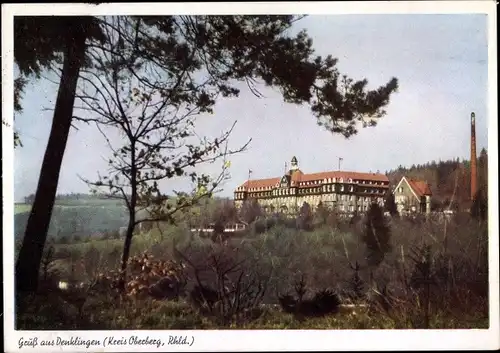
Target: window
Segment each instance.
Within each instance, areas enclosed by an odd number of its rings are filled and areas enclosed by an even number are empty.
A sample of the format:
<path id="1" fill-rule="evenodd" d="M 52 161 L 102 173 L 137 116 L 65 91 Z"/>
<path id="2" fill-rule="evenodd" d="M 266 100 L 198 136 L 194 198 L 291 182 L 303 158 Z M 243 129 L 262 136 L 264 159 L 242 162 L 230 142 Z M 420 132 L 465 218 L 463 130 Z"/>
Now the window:
<path id="1" fill-rule="evenodd" d="M 341 185 L 341 190 L 343 193 L 344 189 L 344 185 Z"/>
<path id="2" fill-rule="evenodd" d="M 350 192 L 353 192 L 354 189 L 353 186 L 350 186 Z"/>
<path id="3" fill-rule="evenodd" d="M 399 187 L 398 190 L 399 193 L 402 193 L 403 192 L 403 188 L 401 187 Z"/>

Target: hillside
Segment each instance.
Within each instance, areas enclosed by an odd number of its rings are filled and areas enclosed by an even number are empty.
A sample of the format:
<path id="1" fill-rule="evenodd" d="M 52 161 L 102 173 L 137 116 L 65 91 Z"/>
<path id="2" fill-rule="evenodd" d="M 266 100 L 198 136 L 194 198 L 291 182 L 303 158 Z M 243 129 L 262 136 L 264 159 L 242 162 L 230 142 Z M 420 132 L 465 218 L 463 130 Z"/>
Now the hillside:
<path id="1" fill-rule="evenodd" d="M 127 226 L 128 213 L 126 208 L 121 201 L 117 200 L 104 199 L 98 196 L 81 194 L 69 194 L 67 195 L 58 195 L 54 208 L 48 234 L 49 238 L 58 239 L 58 242 L 71 242 L 77 238 L 89 237 L 100 238 L 116 238 L 120 228 Z M 203 200 L 198 206 L 176 214 L 175 220 L 182 223 L 192 219 L 197 223 L 206 216 L 206 212 L 212 214 L 216 210 L 217 198 Z M 31 208 L 31 203 L 16 203 L 14 211 L 14 231 L 16 240 L 22 239 Z M 145 218 L 145 210 L 137 213 L 137 219 Z M 34 196 L 32 195 L 24 199 L 30 202 Z M 147 222 L 142 225 L 147 229 Z"/>
<path id="2" fill-rule="evenodd" d="M 114 200 L 95 200 L 95 203 L 90 200 L 82 200 L 78 202 L 74 200 L 71 204 L 56 202 L 53 212 L 51 222 L 49 228 L 48 236 L 59 239 L 64 238 L 88 236 L 101 236 L 106 233 L 117 232 L 119 228 L 126 225 L 127 217 L 126 209 Z M 26 204 L 15 204 L 14 226 L 15 238 L 17 241 L 23 237 L 30 211 L 32 205 Z"/>
<path id="3" fill-rule="evenodd" d="M 413 165 L 409 167 L 400 166 L 393 170 L 388 171 L 387 175 L 390 181 L 391 186 L 394 188 L 403 176 L 423 180 L 429 183 L 433 195 L 432 200 L 433 204 L 433 208 L 440 208 L 443 204 L 448 206 L 453 199 L 453 208 L 466 208 L 470 207 L 470 160 L 456 160 L 434 161 L 421 165 Z M 488 172 L 487 151 L 483 148 L 477 161 L 478 175 L 478 188 L 487 188 L 487 174 Z"/>

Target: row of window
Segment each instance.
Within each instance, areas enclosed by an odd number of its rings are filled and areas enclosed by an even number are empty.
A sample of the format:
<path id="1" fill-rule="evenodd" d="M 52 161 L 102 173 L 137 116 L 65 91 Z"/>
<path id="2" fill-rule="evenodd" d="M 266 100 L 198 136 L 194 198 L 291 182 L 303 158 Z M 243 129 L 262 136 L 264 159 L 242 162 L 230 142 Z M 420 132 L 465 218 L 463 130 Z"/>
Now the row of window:
<path id="1" fill-rule="evenodd" d="M 326 201 L 325 199 L 325 203 L 329 204 L 333 204 L 338 201 L 346 201 L 362 203 L 367 204 L 373 201 L 380 203 L 384 202 L 382 197 L 370 197 L 366 196 L 366 197 L 361 196 L 356 198 L 355 197 L 354 195 L 339 195 L 338 199 L 337 196 L 338 195 L 334 195 L 333 200 L 334 201 Z M 308 201 L 307 197 L 306 197 L 305 201 Z"/>
<path id="2" fill-rule="evenodd" d="M 340 184 L 344 183 L 343 179 L 341 178 L 337 180 L 336 178 L 330 178 L 328 179 L 320 180 L 304 182 L 299 182 L 298 185 L 300 186 L 319 185 L 323 184 L 332 183 Z M 355 181 L 354 184 L 365 185 L 369 185 L 380 186 L 387 185 L 388 183 L 373 181 L 366 181 L 360 180 L 362 181 Z M 249 191 L 261 191 L 270 190 L 274 188 L 274 186 L 269 186 L 267 187 L 250 188 Z M 245 191 L 245 187 L 239 187 L 236 191 Z M 353 184 L 353 180 L 348 178 L 347 184 Z"/>
<path id="3" fill-rule="evenodd" d="M 328 178 L 321 180 L 317 180 L 304 182 L 300 182 L 299 185 L 301 186 L 314 185 L 330 183 L 344 183 L 344 179 L 342 178 Z M 349 178 L 348 180 L 347 178 L 347 183 L 352 184 L 352 183 L 366 185 L 384 185 L 384 181 L 373 181 L 361 180 L 357 180 L 353 182 L 353 179 Z"/>
<path id="4" fill-rule="evenodd" d="M 347 211 L 354 212 L 356 208 L 355 207 L 354 205 L 348 206 L 340 205 L 339 209 L 341 210 L 339 211 Z M 367 211 L 369 206 L 367 205 L 359 205 L 358 204 L 357 209 L 358 212 Z"/>
<path id="5" fill-rule="evenodd" d="M 330 193 L 337 191 L 338 192 L 354 192 L 353 186 L 350 186 L 348 189 L 344 188 L 344 185 L 341 185 L 339 190 L 335 190 L 334 185 L 327 185 L 326 190 L 322 190 L 322 188 L 297 189 L 298 195 L 305 195 L 317 193 L 321 193 L 325 192 Z M 294 189 L 279 189 L 271 191 L 252 193 L 253 197 L 263 197 L 280 196 L 284 196 L 295 195 Z M 375 195 L 382 194 L 386 193 L 384 189 L 368 189 L 364 190 L 356 190 L 359 192 L 367 193 Z M 244 193 L 238 193 L 239 192 L 235 193 L 235 199 L 244 199 Z"/>
<path id="6" fill-rule="evenodd" d="M 358 212 L 367 211 L 369 207 L 369 205 L 357 205 L 359 206 L 351 205 L 346 205 L 342 204 L 340 205 L 339 206 L 339 210 L 342 211 L 347 211 L 354 212 L 356 209 Z M 264 211 L 267 212 L 269 211 L 274 212 L 277 208 L 271 205 L 272 206 L 263 206 Z M 282 211 L 288 211 L 288 207 L 286 206 L 281 206 L 279 209 Z M 293 207 L 293 210 L 296 211 L 299 209 L 297 207 Z"/>

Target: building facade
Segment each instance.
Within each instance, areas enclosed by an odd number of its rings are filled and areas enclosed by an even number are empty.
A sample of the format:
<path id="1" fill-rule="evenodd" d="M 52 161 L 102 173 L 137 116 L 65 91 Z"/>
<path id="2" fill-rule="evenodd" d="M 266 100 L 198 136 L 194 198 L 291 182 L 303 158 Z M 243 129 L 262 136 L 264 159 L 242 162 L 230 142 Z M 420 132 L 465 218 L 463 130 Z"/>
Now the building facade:
<path id="1" fill-rule="evenodd" d="M 290 170 L 280 177 L 266 179 L 248 180 L 234 191 L 235 206 L 240 207 L 245 200 L 257 200 L 265 212 L 296 213 L 306 201 L 313 210 L 321 203 L 328 208 L 346 213 L 363 212 L 367 211 L 371 203 L 375 202 L 383 206 L 389 186 L 389 180 L 386 175 L 378 173 L 365 173 L 341 171 L 335 171 L 306 174 L 299 169 L 297 158 L 293 156 Z"/>
<path id="2" fill-rule="evenodd" d="M 404 176 L 397 185 L 394 190 L 394 196 L 398 211 L 400 214 L 409 213 L 431 213 L 431 199 L 432 193 L 427 182 L 419 180 L 412 179 Z"/>

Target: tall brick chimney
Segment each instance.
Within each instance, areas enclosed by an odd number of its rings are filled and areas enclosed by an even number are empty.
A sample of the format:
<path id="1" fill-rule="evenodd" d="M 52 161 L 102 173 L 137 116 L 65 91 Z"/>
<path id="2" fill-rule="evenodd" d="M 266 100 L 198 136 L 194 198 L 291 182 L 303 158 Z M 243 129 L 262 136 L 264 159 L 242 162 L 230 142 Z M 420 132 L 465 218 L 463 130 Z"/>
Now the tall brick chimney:
<path id="1" fill-rule="evenodd" d="M 473 111 L 471 114 L 471 159 L 470 163 L 471 177 L 471 200 L 474 200 L 477 190 L 477 159 L 476 146 L 475 123 L 475 114 Z"/>

